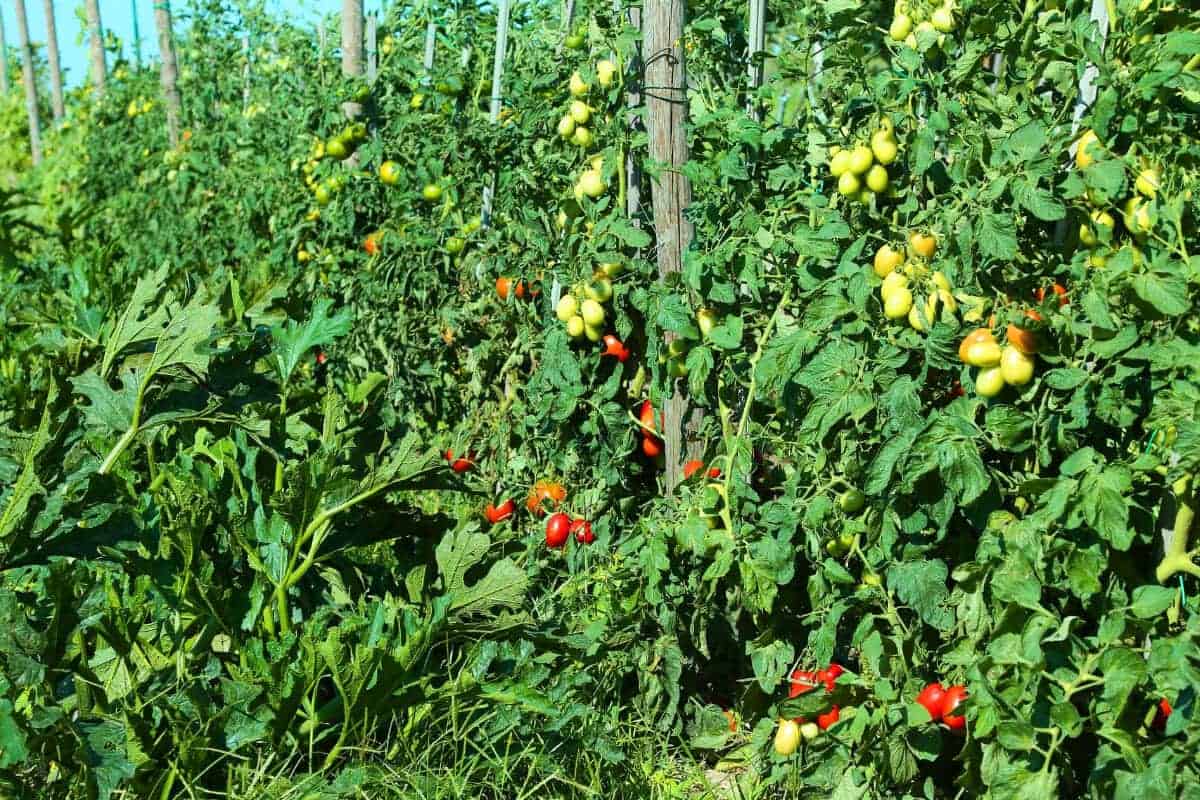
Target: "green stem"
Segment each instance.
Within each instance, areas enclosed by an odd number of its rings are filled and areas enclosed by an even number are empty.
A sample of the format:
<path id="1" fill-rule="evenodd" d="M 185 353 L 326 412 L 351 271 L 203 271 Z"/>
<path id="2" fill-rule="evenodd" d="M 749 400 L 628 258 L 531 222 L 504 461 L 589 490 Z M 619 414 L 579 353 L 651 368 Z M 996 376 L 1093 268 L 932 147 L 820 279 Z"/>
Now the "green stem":
<path id="1" fill-rule="evenodd" d="M 286 425 L 287 403 L 286 392 L 281 393 L 279 408 L 279 416 L 282 433 L 284 438 L 281 444 L 281 452 L 280 456 L 276 461 L 274 483 L 274 489 L 275 493 L 281 492 L 283 488 L 284 468 L 284 463 L 286 447 Z"/>
<path id="2" fill-rule="evenodd" d="M 145 383 L 139 387 L 135 400 L 134 407 L 129 429 L 121 437 L 102 463 L 98 470 L 99 475 L 108 475 L 119 458 L 132 443 L 140 431 L 140 420 L 144 397 Z"/>
<path id="3" fill-rule="evenodd" d="M 1177 505 L 1173 534 L 1168 547 L 1156 570 L 1156 578 L 1161 583 L 1166 583 L 1175 573 L 1184 572 L 1200 578 L 1200 567 L 1194 564 L 1188 549 L 1188 542 L 1191 527 L 1194 521 L 1197 499 L 1192 490 L 1193 476 L 1189 474 L 1175 481 L 1171 488 Z"/>

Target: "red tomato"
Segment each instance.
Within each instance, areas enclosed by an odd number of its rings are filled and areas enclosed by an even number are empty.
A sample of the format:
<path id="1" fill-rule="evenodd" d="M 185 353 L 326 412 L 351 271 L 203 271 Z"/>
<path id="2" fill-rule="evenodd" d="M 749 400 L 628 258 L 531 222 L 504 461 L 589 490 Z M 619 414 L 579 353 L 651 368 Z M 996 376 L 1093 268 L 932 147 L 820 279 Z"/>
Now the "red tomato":
<path id="1" fill-rule="evenodd" d="M 1060 307 L 1070 304 L 1066 289 L 1060 283 L 1055 283 L 1052 287 L 1053 293 L 1058 296 Z M 1046 295 L 1046 291 L 1043 287 L 1039 287 L 1035 292 L 1035 296 L 1038 302 L 1042 302 Z"/>
<path id="2" fill-rule="evenodd" d="M 721 470 L 717 467 L 710 467 L 708 471 L 708 477 L 711 479 L 716 479 L 721 477 Z"/>
<path id="3" fill-rule="evenodd" d="M 326 353 L 320 350 L 316 355 L 315 360 L 318 365 L 324 365 L 328 360 Z"/>
<path id="4" fill-rule="evenodd" d="M 942 720 L 951 730 L 958 731 L 963 730 L 966 725 L 966 717 L 962 715 L 951 715 L 969 695 L 964 685 L 955 685 L 946 689 L 942 701 Z"/>
<path id="5" fill-rule="evenodd" d="M 502 300 L 507 300 L 510 292 L 511 285 L 511 281 L 508 277 L 502 276 L 496 279 L 495 286 L 498 297 Z"/>
<path id="6" fill-rule="evenodd" d="M 924 707 L 930 715 L 931 720 L 939 720 L 942 716 L 942 710 L 946 691 L 939 682 L 927 684 L 917 697 L 916 702 Z"/>
<path id="7" fill-rule="evenodd" d="M 381 248 L 379 240 L 381 236 L 380 232 L 376 232 L 368 235 L 364 241 L 363 245 L 364 249 L 368 254 L 373 256 L 377 255 L 381 252 Z"/>
<path id="8" fill-rule="evenodd" d="M 490 524 L 496 524 L 513 516 L 515 509 L 515 502 L 511 499 L 507 499 L 497 507 L 489 503 L 484 511 L 484 515 Z"/>
<path id="9" fill-rule="evenodd" d="M 448 449 L 445 453 L 445 458 L 450 464 L 451 469 L 457 473 L 463 473 L 471 469 L 474 464 L 476 456 L 475 451 L 469 451 L 465 456 L 456 459 L 452 450 Z"/>
<path id="10" fill-rule="evenodd" d="M 653 436 L 644 436 L 642 442 L 642 448 L 643 452 L 648 458 L 653 459 L 657 458 L 663 451 L 663 446 L 661 440 Z"/>
<path id="11" fill-rule="evenodd" d="M 628 350 L 618 338 L 611 334 L 606 334 L 603 338 L 604 348 L 601 353 L 601 356 L 611 356 L 616 358 L 619 362 L 623 363 L 627 361 L 630 355 Z"/>
<path id="12" fill-rule="evenodd" d="M 567 514 L 559 512 L 551 515 L 547 521 L 545 531 L 545 541 L 547 546 L 551 548 L 561 548 L 566 544 L 571 526 L 571 520 Z"/>
<path id="13" fill-rule="evenodd" d="M 1163 731 L 1169 718 L 1173 711 L 1172 705 L 1166 698 L 1162 698 L 1158 704 L 1154 720 L 1151 726 L 1156 730 Z"/>
<path id="14" fill-rule="evenodd" d="M 821 730 L 826 730 L 839 721 L 840 717 L 840 711 L 838 706 L 835 704 L 829 712 L 817 716 L 817 724 Z"/>
<path id="15" fill-rule="evenodd" d="M 575 539 L 578 543 L 585 544 L 592 544 L 595 540 L 595 536 L 593 532 L 589 521 L 581 519 L 577 519 L 571 523 L 570 532 L 574 534 Z"/>
<path id="16" fill-rule="evenodd" d="M 789 698 L 794 698 L 810 691 L 822 683 L 822 680 L 818 678 L 817 674 L 811 671 L 807 671 L 795 670 L 791 675 L 791 679 L 789 693 Z"/>
<path id="17" fill-rule="evenodd" d="M 738 728 L 736 716 L 731 710 L 726 709 L 722 712 L 728 720 L 729 730 L 731 732 L 736 732 Z"/>
<path id="18" fill-rule="evenodd" d="M 837 678 L 845 672 L 844 668 L 835 663 L 831 663 L 827 669 L 818 671 L 816 675 L 817 679 L 824 684 L 827 692 L 832 692 L 835 688 Z"/>
<path id="19" fill-rule="evenodd" d="M 645 400 L 640 408 L 639 419 L 644 429 L 650 431 L 657 432 L 657 428 L 655 422 L 654 408 L 649 400 Z"/>
<path id="20" fill-rule="evenodd" d="M 703 469 L 704 463 L 699 460 L 691 460 L 686 462 L 683 468 L 683 473 L 685 480 L 689 479 L 697 472 Z"/>

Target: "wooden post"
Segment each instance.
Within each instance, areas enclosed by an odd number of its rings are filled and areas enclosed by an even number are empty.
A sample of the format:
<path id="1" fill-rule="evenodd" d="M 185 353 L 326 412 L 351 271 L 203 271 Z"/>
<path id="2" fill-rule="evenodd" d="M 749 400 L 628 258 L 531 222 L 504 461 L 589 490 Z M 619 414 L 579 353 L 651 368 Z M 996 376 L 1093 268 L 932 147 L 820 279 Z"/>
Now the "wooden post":
<path id="1" fill-rule="evenodd" d="M 436 35 L 437 27 L 435 21 L 429 21 L 427 25 L 426 31 L 424 55 L 423 65 L 426 72 L 432 71 L 435 61 L 435 55 Z"/>
<path id="2" fill-rule="evenodd" d="M 54 9 L 54 0 L 43 0 L 43 4 L 46 29 L 48 66 L 51 88 L 51 104 L 54 121 L 59 122 L 65 117 L 65 110 L 61 66 L 56 30 L 56 25 Z"/>
<path id="3" fill-rule="evenodd" d="M 378 28 L 376 14 L 371 14 L 367 19 L 367 31 L 366 35 L 367 41 L 366 45 L 367 49 L 367 73 L 368 81 L 373 84 L 377 77 L 378 72 L 377 45 Z"/>
<path id="4" fill-rule="evenodd" d="M 635 227 L 641 227 L 641 222 L 639 218 L 641 173 L 639 165 L 632 151 L 626 153 L 624 167 L 626 192 L 625 213 Z M 638 78 L 641 73 L 641 55 L 640 48 L 636 48 L 632 56 L 631 62 L 625 71 L 626 79 L 626 100 L 627 108 L 632 109 L 638 108 L 642 103 L 642 91 Z M 641 31 L 641 6 L 630 6 L 628 12 L 630 25 L 639 32 Z M 636 131 L 642 124 L 641 117 L 631 116 L 629 124 L 631 130 Z M 622 0 L 614 0 L 614 11 L 619 12 Z"/>
<path id="5" fill-rule="evenodd" d="M 341 27 L 342 64 L 343 75 L 349 77 L 363 75 L 363 31 L 364 25 L 363 0 L 343 0 Z M 345 101 L 342 106 L 347 119 L 356 119 L 362 112 L 362 104 L 352 101 Z"/>
<path id="6" fill-rule="evenodd" d="M 103 95 L 106 87 L 106 64 L 101 19 L 97 0 L 85 0 L 85 7 L 89 37 L 89 41 L 91 72 L 91 78 L 98 97 Z"/>
<path id="7" fill-rule="evenodd" d="M 510 11 L 510 0 L 500 0 L 498 12 L 495 50 L 492 79 L 492 89 L 489 118 L 493 125 L 498 122 L 502 103 L 502 84 L 504 61 L 507 41 Z M 490 225 L 496 177 L 494 168 L 489 181 L 484 188 L 481 213 L 481 224 L 485 229 Z"/>
<path id="8" fill-rule="evenodd" d="M 1072 142 L 1068 151 L 1073 160 L 1078 147 L 1077 135 L 1081 120 L 1087 110 L 1095 101 L 1098 91 L 1095 83 L 1099 73 L 1098 66 L 1088 63 L 1079 82 L 1079 97 L 1072 112 L 1071 134 Z M 1097 25 L 1101 51 L 1105 49 L 1109 24 L 1108 10 L 1105 0 L 1093 0 L 1090 17 Z M 1055 243 L 1060 247 L 1065 243 L 1068 229 L 1068 220 L 1064 218 L 1056 223 L 1055 232 Z"/>
<path id="9" fill-rule="evenodd" d="M 243 113 L 247 110 L 250 104 L 251 88 L 250 84 L 251 80 L 250 54 L 251 50 L 250 43 L 250 39 L 248 35 L 243 35 L 241 40 L 242 48 L 242 53 L 244 61 L 243 66 Z"/>
<path id="10" fill-rule="evenodd" d="M 173 148 L 178 147 L 179 141 L 181 100 L 177 85 L 178 71 L 172 36 L 172 18 L 169 0 L 155 0 L 154 9 L 161 63 L 160 77 L 166 113 L 169 143 Z"/>
<path id="11" fill-rule="evenodd" d="M 749 4 L 748 51 L 748 81 L 750 92 L 750 96 L 747 101 L 748 114 L 757 121 L 760 117 L 757 100 L 755 96 L 763 81 L 763 65 L 761 59 L 756 57 L 765 49 L 765 34 L 766 0 L 750 0 Z"/>
<path id="12" fill-rule="evenodd" d="M 7 47 L 3 21 L 3 14 L 0 14 L 0 94 L 7 96 L 11 88 L 7 69 L 8 65 L 7 60 Z"/>
<path id="13" fill-rule="evenodd" d="M 29 37 L 25 0 L 15 0 L 15 6 L 19 45 L 22 55 L 23 78 L 28 118 L 31 159 L 35 166 L 41 162 L 42 155 L 37 92 L 33 55 Z"/>
<path id="14" fill-rule="evenodd" d="M 691 200 L 691 183 L 681 171 L 688 158 L 685 126 L 688 109 L 686 72 L 682 39 L 686 10 L 684 0 L 645 0 L 644 37 L 646 119 L 650 157 L 663 165 L 663 170 L 651 183 L 659 273 L 662 280 L 680 271 L 693 235 L 693 226 L 683 215 Z M 678 388 L 663 404 L 666 480 L 666 492 L 672 494 L 682 479 L 682 466 L 685 456 L 683 430 L 688 403 Z M 700 419 L 699 412 L 693 414 L 689 427 L 698 426 Z"/>

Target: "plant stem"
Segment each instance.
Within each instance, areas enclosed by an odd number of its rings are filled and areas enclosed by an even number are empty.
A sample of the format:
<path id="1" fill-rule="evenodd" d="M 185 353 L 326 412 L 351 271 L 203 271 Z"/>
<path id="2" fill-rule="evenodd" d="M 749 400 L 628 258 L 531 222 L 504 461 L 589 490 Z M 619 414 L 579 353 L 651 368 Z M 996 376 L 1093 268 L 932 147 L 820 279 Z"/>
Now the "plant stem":
<path id="1" fill-rule="evenodd" d="M 1188 550 L 1188 543 L 1190 530 L 1194 520 L 1197 499 L 1193 490 L 1193 476 L 1189 474 L 1177 480 L 1172 486 L 1172 491 L 1177 507 L 1173 532 L 1169 545 L 1156 570 L 1156 578 L 1161 583 L 1165 583 L 1176 573 L 1183 572 L 1200 577 L 1200 568 L 1194 563 Z"/>

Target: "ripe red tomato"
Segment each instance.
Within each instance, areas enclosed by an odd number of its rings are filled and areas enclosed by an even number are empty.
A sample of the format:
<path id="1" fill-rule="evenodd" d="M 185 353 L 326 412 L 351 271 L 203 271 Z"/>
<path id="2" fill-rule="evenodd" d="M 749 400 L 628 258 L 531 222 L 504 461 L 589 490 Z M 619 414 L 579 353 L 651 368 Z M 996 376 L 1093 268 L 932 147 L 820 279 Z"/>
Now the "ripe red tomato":
<path id="1" fill-rule="evenodd" d="M 663 451 L 663 445 L 661 440 L 653 436 L 644 436 L 642 440 L 642 448 L 643 452 L 648 458 L 653 459 L 657 458 Z"/>
<path id="2" fill-rule="evenodd" d="M 1052 287 L 1053 293 L 1058 296 L 1060 307 L 1070 304 L 1066 289 L 1060 283 L 1055 283 Z M 1039 287 L 1035 292 L 1035 296 L 1038 302 L 1042 302 L 1045 299 L 1046 291 L 1043 287 Z"/>
<path id="3" fill-rule="evenodd" d="M 939 682 L 927 684 L 916 698 L 916 702 L 924 707 L 930 715 L 931 719 L 936 721 L 942 717 L 942 709 L 945 696 L 945 690 Z"/>
<path id="4" fill-rule="evenodd" d="M 595 535 L 593 532 L 589 521 L 581 519 L 577 519 L 571 523 L 570 532 L 574 534 L 575 539 L 578 543 L 585 544 L 592 544 L 595 540 Z"/>
<path id="5" fill-rule="evenodd" d="M 821 730 L 826 730 L 839 721 L 840 717 L 840 713 L 839 706 L 834 705 L 829 712 L 824 713 L 817 716 L 817 724 Z"/>
<path id="6" fill-rule="evenodd" d="M 539 517 L 545 514 L 545 505 L 555 509 L 567 496 L 567 491 L 559 482 L 547 480 L 538 480 L 527 495 L 526 504 L 527 510 Z"/>
<path id="7" fill-rule="evenodd" d="M 316 363 L 319 365 L 323 365 L 327 363 L 328 359 L 327 354 L 323 351 L 318 351 L 315 357 Z"/>
<path id="8" fill-rule="evenodd" d="M 710 479 L 716 479 L 721 477 L 721 472 L 720 468 L 716 467 L 710 467 L 707 474 Z"/>
<path id="9" fill-rule="evenodd" d="M 363 245 L 364 249 L 368 254 L 373 256 L 378 255 L 381 251 L 380 239 L 381 235 L 378 231 L 368 235 L 365 239 Z"/>
<path id="10" fill-rule="evenodd" d="M 964 685 L 955 685 L 946 689 L 942 701 L 942 720 L 952 731 L 959 731 L 964 729 L 966 725 L 966 717 L 962 715 L 951 715 L 969 695 Z"/>
<path id="11" fill-rule="evenodd" d="M 601 356 L 611 356 L 617 358 L 619 362 L 623 363 L 627 361 L 630 355 L 628 350 L 621 341 L 615 336 L 611 334 L 605 334 L 603 340 L 604 348 L 601 353 Z"/>
<path id="12" fill-rule="evenodd" d="M 683 473 L 685 480 L 689 479 L 696 473 L 704 468 L 704 464 L 703 461 L 697 460 L 690 460 L 683 466 Z"/>
<path id="13" fill-rule="evenodd" d="M 463 473 L 471 469 L 475 462 L 476 455 L 474 451 L 470 451 L 463 457 L 455 458 L 453 451 L 448 449 L 445 453 L 445 458 L 450 464 L 451 469 L 457 473 Z"/>
<path id="14" fill-rule="evenodd" d="M 820 685 L 823 681 L 818 678 L 816 673 L 809 671 L 794 670 L 791 675 L 789 694 L 789 698 L 795 698 L 810 691 Z"/>
<path id="15" fill-rule="evenodd" d="M 551 515 L 547 521 L 545 531 L 545 541 L 547 546 L 551 548 L 561 548 L 566 544 L 571 526 L 571 520 L 567 514 L 560 512 Z"/>
<path id="16" fill-rule="evenodd" d="M 1162 698 L 1158 704 L 1152 726 L 1155 730 L 1164 731 L 1168 720 L 1173 711 L 1172 705 L 1166 698 Z"/>
<path id="17" fill-rule="evenodd" d="M 645 400 L 642 405 L 639 414 L 639 418 L 644 430 L 657 432 L 657 428 L 655 422 L 655 415 L 653 406 L 649 400 Z"/>
<path id="18" fill-rule="evenodd" d="M 515 509 L 515 503 L 511 498 L 506 500 L 498 506 L 488 504 L 484 511 L 484 515 L 490 524 L 496 524 L 513 516 Z"/>
<path id="19" fill-rule="evenodd" d="M 816 675 L 818 681 L 824 683 L 827 692 L 832 692 L 835 688 L 837 678 L 846 671 L 839 664 L 831 663 L 826 670 L 819 670 Z"/>

